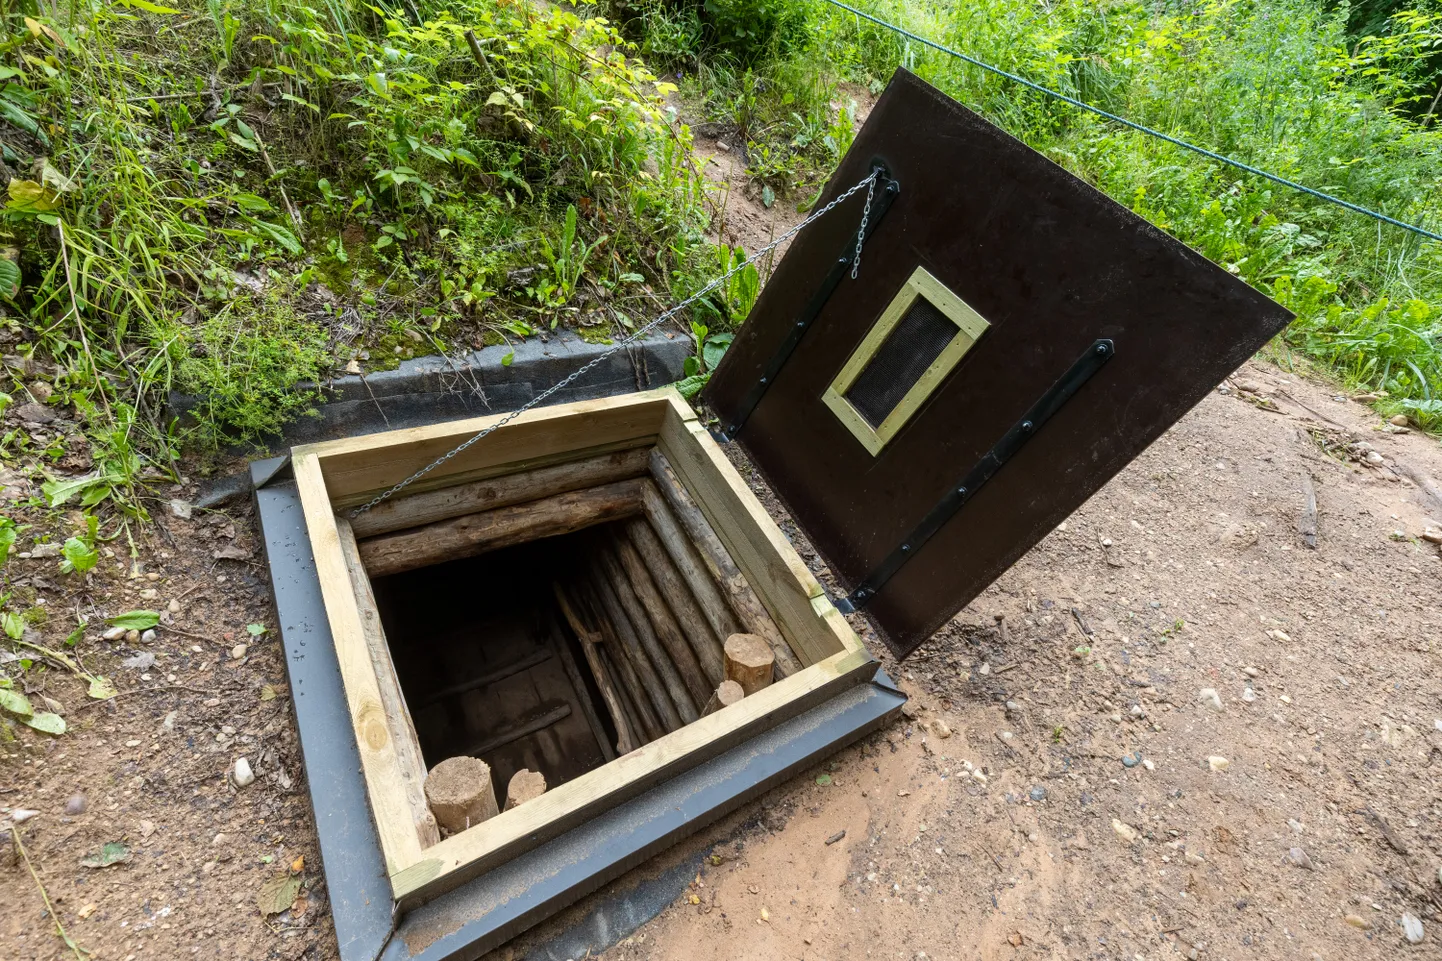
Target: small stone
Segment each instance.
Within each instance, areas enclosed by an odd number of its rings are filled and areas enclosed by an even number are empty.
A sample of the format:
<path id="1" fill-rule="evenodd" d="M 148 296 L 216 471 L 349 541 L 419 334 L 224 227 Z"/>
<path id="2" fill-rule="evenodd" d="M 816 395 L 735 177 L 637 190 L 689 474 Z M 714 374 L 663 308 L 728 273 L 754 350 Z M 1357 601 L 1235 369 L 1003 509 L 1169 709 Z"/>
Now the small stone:
<path id="1" fill-rule="evenodd" d="M 1304 826 L 1298 821 L 1294 819 L 1288 819 L 1288 826 L 1294 832 L 1292 833 L 1300 834 L 1304 833 Z"/>
<path id="2" fill-rule="evenodd" d="M 1230 761 L 1223 756 L 1208 756 L 1208 762 L 1210 769 L 1214 772 L 1225 772 L 1230 767 Z"/>
<path id="3" fill-rule="evenodd" d="M 1399 413 L 1389 418 L 1389 423 L 1395 426 L 1408 426 L 1409 420 L 1407 416 Z"/>
<path id="4" fill-rule="evenodd" d="M 14 824 L 21 824 L 31 819 L 41 812 L 35 810 L 19 808 L 14 808 L 10 814 L 10 818 Z"/>
<path id="5" fill-rule="evenodd" d="M 1034 802 L 1039 802 L 1044 801 L 1047 797 L 1047 791 L 1045 787 L 1037 785 L 1031 788 L 1029 792 L 1030 799 Z"/>
<path id="6" fill-rule="evenodd" d="M 731 146 L 725 141 L 718 140 L 716 144 L 718 150 L 724 152 L 728 152 L 731 150 Z"/>
<path id="7" fill-rule="evenodd" d="M 1404 935 L 1407 941 L 1412 944 L 1420 944 L 1424 938 L 1424 928 L 1421 920 L 1409 912 L 1403 912 L 1400 920 Z"/>
<path id="8" fill-rule="evenodd" d="M 65 805 L 64 812 L 66 816 L 74 817 L 84 813 L 88 805 L 87 797 L 82 793 L 77 793 L 69 798 Z"/>
<path id="9" fill-rule="evenodd" d="M 158 591 L 153 588 L 148 588 L 140 591 L 139 594 L 140 598 L 144 600 L 154 600 L 158 595 Z"/>
<path id="10" fill-rule="evenodd" d="M 133 644 L 138 642 L 140 638 L 140 631 L 135 629 L 131 629 L 126 631 L 124 638 L 127 642 Z"/>
<path id="11" fill-rule="evenodd" d="M 937 718 L 933 723 L 933 730 L 937 737 L 941 739 L 946 739 L 952 737 L 952 731 L 945 721 Z"/>
<path id="12" fill-rule="evenodd" d="M 1260 672 L 1258 668 L 1250 666 L 1242 668 L 1243 673 L 1250 678 L 1256 678 Z"/>
<path id="13" fill-rule="evenodd" d="M 231 656 L 233 660 L 241 660 L 246 656 L 248 648 L 246 644 L 241 643 L 234 646 L 231 651 Z"/>
<path id="14" fill-rule="evenodd" d="M 1124 755 L 1121 759 L 1123 766 L 1127 768 L 1133 768 L 1141 763 L 1142 757 L 1140 752 L 1134 752 L 1136 753 Z"/>
<path id="15" fill-rule="evenodd" d="M 1373 466 L 1380 466 L 1385 462 L 1385 458 L 1378 452 L 1374 450 L 1368 452 L 1365 456 L 1366 463 Z"/>
<path id="16" fill-rule="evenodd" d="M 1188 863 L 1194 865 L 1201 865 L 1205 863 L 1205 859 L 1201 854 L 1189 851 L 1184 853 L 1184 860 Z"/>
<path id="17" fill-rule="evenodd" d="M 1013 740 L 1014 736 L 1013 732 L 1003 730 L 1003 731 L 998 732 L 997 736 L 1004 742 L 1009 742 Z"/>
<path id="18" fill-rule="evenodd" d="M 155 631 L 152 629 L 148 629 L 140 634 L 140 642 L 148 644 L 155 642 L 157 636 Z"/>
<path id="19" fill-rule="evenodd" d="M 1274 640 L 1284 643 L 1290 643 L 1292 638 L 1284 631 L 1280 629 L 1274 629 L 1266 631 L 1266 636 Z"/>
<path id="20" fill-rule="evenodd" d="M 1253 688 L 1247 686 L 1243 691 L 1241 697 L 1243 701 L 1249 703 L 1253 702 L 1258 698 Z"/>
<path id="21" fill-rule="evenodd" d="M 169 501 L 169 509 L 174 516 L 181 519 L 189 519 L 192 517 L 193 507 L 188 501 L 181 499 L 173 499 Z"/>
<path id="22" fill-rule="evenodd" d="M 174 733 L 178 716 L 178 711 L 171 711 L 166 714 L 161 726 L 164 733 Z"/>
<path id="23" fill-rule="evenodd" d="M 988 777 L 979 769 L 971 771 L 971 777 L 977 781 L 984 784 L 988 782 Z"/>
<path id="24" fill-rule="evenodd" d="M 1205 707 L 1217 712 L 1221 712 L 1224 708 L 1223 703 L 1217 691 L 1213 688 L 1201 688 L 1198 693 L 1198 698 Z"/>
<path id="25" fill-rule="evenodd" d="M 984 662 L 979 668 L 977 673 L 983 676 L 988 676 L 991 672 L 991 667 L 989 662 Z"/>
<path id="26" fill-rule="evenodd" d="M 1345 918 L 1346 923 L 1361 930 L 1370 930 L 1373 926 L 1371 922 L 1365 918 L 1355 914 L 1348 914 Z"/>
<path id="27" fill-rule="evenodd" d="M 353 358 L 348 361 L 345 367 L 346 374 L 358 375 L 362 372 L 361 367 L 357 359 Z"/>
<path id="28" fill-rule="evenodd" d="M 140 820 L 137 826 L 142 839 L 146 839 L 155 832 L 156 827 L 153 822 L 146 820 Z"/>
<path id="29" fill-rule="evenodd" d="M 125 746 L 128 748 L 132 748 L 140 746 L 142 742 L 137 739 L 130 739 L 125 742 Z"/>
<path id="30" fill-rule="evenodd" d="M 1290 863 L 1300 868 L 1308 870 L 1315 870 L 1313 863 L 1305 850 L 1300 847 L 1293 847 L 1288 850 L 1287 859 Z"/>
<path id="31" fill-rule="evenodd" d="M 61 556 L 61 545 L 53 543 L 43 543 L 34 545 L 30 553 L 31 559 L 44 559 L 57 558 Z"/>
<path id="32" fill-rule="evenodd" d="M 181 609 L 181 606 L 178 600 L 173 599 L 168 603 L 167 608 L 168 612 L 173 614 L 180 613 Z"/>
<path id="33" fill-rule="evenodd" d="M 920 710 L 914 700 L 908 699 L 902 706 L 901 711 L 904 717 L 908 719 L 913 720 L 919 716 Z"/>
<path id="34" fill-rule="evenodd" d="M 103 640 L 110 641 L 116 641 L 125 637 L 126 629 L 119 627 L 112 627 L 104 632 L 102 635 Z"/>
<path id="35" fill-rule="evenodd" d="M 255 776 L 247 759 L 241 756 L 235 763 L 232 775 L 235 784 L 239 787 L 245 787 L 254 782 Z"/>
<path id="36" fill-rule="evenodd" d="M 228 839 L 226 835 L 222 832 L 215 835 L 211 843 L 216 846 L 222 845 L 226 843 Z M 207 867 L 211 867 L 208 864 Z"/>
<path id="37" fill-rule="evenodd" d="M 1141 834 L 1133 827 L 1119 820 L 1114 818 L 1111 823 L 1114 831 L 1120 838 L 1129 843 L 1137 841 Z"/>
<path id="38" fill-rule="evenodd" d="M 1148 771 L 1154 771 L 1156 766 L 1152 760 L 1144 758 L 1141 763 L 1144 768 Z"/>

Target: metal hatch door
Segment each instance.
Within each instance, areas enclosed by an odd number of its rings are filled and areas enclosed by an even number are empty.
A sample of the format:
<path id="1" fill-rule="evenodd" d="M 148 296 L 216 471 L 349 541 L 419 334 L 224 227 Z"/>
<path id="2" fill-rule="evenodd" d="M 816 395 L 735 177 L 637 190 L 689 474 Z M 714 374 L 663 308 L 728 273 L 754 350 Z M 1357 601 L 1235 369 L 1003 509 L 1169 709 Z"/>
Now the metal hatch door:
<path id="1" fill-rule="evenodd" d="M 864 613 L 899 657 L 923 642 L 1291 321 L 1290 312 L 913 75 L 899 69 L 819 201 L 820 206 L 879 167 L 858 278 L 849 277 L 865 190 L 798 235 L 703 394 L 725 433 L 741 444 L 849 592 L 837 605 Z"/>

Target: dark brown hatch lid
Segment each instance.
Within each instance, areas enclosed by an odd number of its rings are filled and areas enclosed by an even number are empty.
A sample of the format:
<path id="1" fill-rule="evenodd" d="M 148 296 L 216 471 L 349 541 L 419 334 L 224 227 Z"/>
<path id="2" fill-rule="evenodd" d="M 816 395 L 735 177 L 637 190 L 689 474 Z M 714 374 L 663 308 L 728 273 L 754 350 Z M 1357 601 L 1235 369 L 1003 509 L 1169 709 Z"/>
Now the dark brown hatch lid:
<path id="1" fill-rule="evenodd" d="M 798 235 L 704 392 L 724 431 L 741 444 L 849 592 L 837 605 L 865 613 L 895 653 L 904 656 L 928 638 L 1287 324 L 1290 312 L 911 74 L 898 70 L 821 199 L 826 204 L 879 165 L 886 171 L 875 192 L 858 278 L 848 276 L 866 191 L 854 195 Z"/>

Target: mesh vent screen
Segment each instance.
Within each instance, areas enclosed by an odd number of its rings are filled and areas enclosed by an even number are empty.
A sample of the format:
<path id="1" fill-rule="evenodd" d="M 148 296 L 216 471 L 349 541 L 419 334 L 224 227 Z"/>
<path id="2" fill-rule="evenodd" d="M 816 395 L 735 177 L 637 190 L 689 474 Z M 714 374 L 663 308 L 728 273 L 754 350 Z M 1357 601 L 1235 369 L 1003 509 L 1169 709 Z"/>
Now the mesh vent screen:
<path id="1" fill-rule="evenodd" d="M 873 429 L 878 428 L 911 388 L 957 334 L 959 329 L 950 319 L 923 297 L 917 297 L 900 322 L 896 325 L 844 396 Z"/>

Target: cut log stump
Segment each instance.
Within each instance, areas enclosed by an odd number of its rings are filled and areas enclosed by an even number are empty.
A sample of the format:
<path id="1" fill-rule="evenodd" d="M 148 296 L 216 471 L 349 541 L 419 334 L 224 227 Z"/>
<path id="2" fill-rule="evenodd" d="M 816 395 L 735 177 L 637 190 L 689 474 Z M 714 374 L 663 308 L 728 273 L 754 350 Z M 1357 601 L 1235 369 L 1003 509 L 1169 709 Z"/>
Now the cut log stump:
<path id="1" fill-rule="evenodd" d="M 446 759 L 430 770 L 425 783 L 425 794 L 431 810 L 440 826 L 454 835 L 499 814 L 489 765 L 475 757 L 461 756 Z"/>
<path id="2" fill-rule="evenodd" d="M 709 715 L 742 700 L 744 696 L 744 691 L 739 683 L 727 679 L 720 684 L 703 711 L 703 715 Z"/>
<path id="3" fill-rule="evenodd" d="M 724 648 L 726 678 L 739 684 L 745 694 L 750 695 L 772 684 L 775 655 L 769 643 L 762 637 L 752 634 L 734 634 L 727 638 Z"/>
<path id="4" fill-rule="evenodd" d="M 511 779 L 508 786 L 505 807 L 507 811 L 519 805 L 542 795 L 548 788 L 543 774 L 525 769 L 520 769 Z"/>

